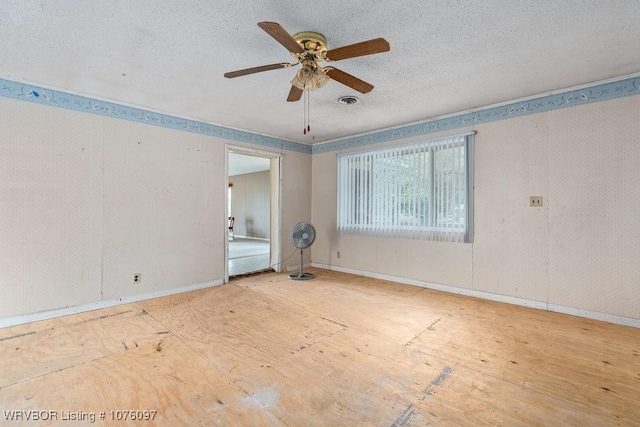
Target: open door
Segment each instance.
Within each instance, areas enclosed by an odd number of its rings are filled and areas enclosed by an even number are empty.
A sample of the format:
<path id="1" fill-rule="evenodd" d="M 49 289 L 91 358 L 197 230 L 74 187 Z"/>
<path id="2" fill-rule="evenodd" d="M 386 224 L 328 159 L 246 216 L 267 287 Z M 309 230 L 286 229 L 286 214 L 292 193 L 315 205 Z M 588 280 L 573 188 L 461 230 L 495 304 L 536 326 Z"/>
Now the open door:
<path id="1" fill-rule="evenodd" d="M 275 270 L 279 261 L 280 185 L 280 154 L 265 152 L 244 148 L 227 146 L 227 176 L 226 227 L 228 234 L 226 241 L 226 265 L 225 282 L 231 277 Z"/>

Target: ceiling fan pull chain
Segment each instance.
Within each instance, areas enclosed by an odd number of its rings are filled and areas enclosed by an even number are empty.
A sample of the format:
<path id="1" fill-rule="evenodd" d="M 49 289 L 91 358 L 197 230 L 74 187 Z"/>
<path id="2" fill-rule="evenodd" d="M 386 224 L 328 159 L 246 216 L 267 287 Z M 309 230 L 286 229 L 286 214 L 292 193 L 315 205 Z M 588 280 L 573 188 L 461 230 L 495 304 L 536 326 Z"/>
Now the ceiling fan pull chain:
<path id="1" fill-rule="evenodd" d="M 308 120 L 308 107 L 309 99 L 308 90 L 305 85 L 305 89 L 303 89 L 303 96 L 304 94 L 303 103 L 303 134 L 305 135 L 307 134 Z"/>
<path id="2" fill-rule="evenodd" d="M 307 129 L 306 127 L 307 132 L 310 132 L 310 92 L 311 91 L 307 90 L 308 93 L 307 98 Z"/>

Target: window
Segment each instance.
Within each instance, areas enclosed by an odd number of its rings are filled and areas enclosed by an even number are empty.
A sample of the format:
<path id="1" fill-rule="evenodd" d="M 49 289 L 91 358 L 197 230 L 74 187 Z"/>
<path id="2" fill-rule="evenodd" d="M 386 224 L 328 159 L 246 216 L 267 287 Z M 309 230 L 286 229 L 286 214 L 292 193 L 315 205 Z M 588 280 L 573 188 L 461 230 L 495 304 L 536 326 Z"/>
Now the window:
<path id="1" fill-rule="evenodd" d="M 342 233 L 460 242 L 470 242 L 472 237 L 472 194 L 469 190 L 472 186 L 472 134 L 458 136 L 338 156 L 338 230 Z"/>

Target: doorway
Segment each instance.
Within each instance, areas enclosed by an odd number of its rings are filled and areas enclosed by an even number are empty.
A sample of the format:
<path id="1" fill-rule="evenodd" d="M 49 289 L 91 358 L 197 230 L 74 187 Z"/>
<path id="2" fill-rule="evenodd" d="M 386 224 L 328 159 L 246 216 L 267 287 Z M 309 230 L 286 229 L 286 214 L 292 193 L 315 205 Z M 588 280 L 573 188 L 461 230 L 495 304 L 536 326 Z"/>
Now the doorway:
<path id="1" fill-rule="evenodd" d="M 278 244 L 279 228 L 279 220 L 280 158 L 278 154 L 263 152 L 236 147 L 228 147 L 227 156 L 227 223 L 228 235 L 226 253 L 226 279 L 266 271 L 272 271 L 279 258 Z"/>

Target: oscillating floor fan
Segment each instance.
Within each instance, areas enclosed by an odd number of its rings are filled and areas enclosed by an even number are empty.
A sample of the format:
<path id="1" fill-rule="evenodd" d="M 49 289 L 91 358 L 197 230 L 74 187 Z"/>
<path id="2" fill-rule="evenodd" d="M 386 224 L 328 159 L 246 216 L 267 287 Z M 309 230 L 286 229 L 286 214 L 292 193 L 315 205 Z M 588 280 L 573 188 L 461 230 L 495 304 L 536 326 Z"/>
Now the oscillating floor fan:
<path id="1" fill-rule="evenodd" d="M 298 274 L 292 274 L 288 277 L 293 280 L 307 280 L 312 279 L 315 277 L 312 273 L 303 273 L 303 250 L 311 246 L 315 239 L 315 229 L 311 224 L 304 222 L 300 222 L 295 225 L 291 231 L 291 240 L 294 246 L 300 250 L 300 270 Z"/>

